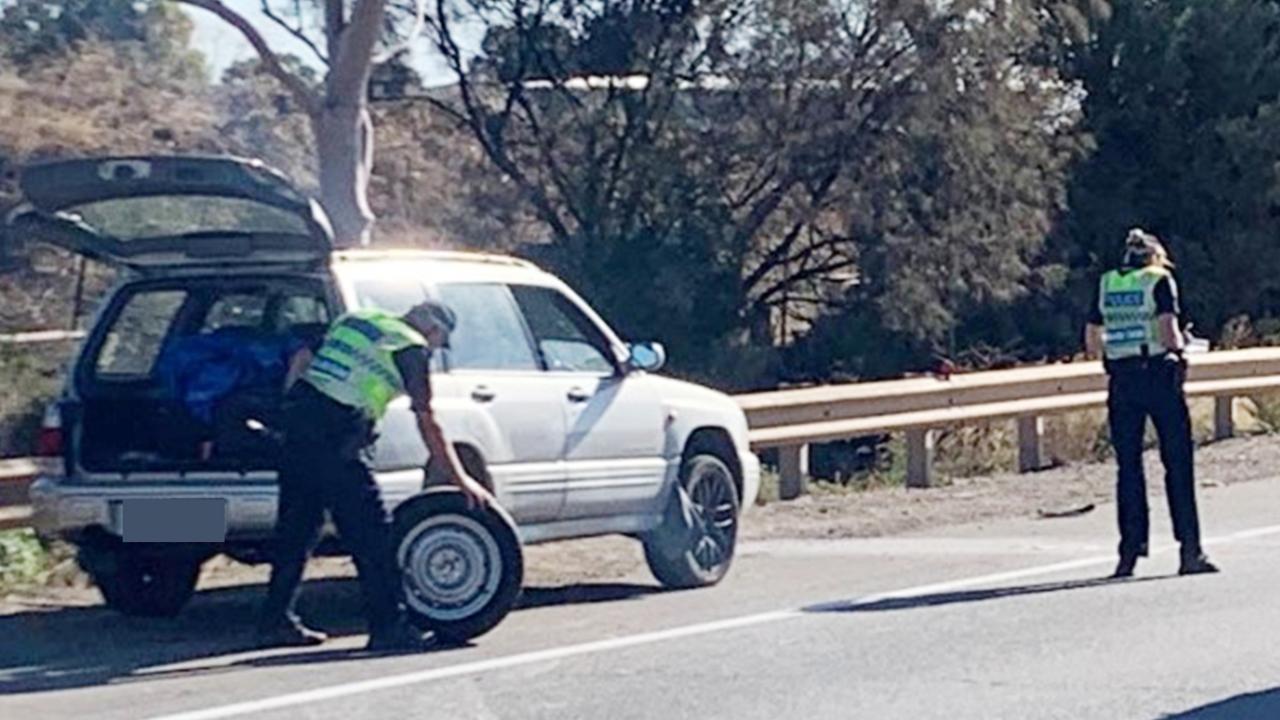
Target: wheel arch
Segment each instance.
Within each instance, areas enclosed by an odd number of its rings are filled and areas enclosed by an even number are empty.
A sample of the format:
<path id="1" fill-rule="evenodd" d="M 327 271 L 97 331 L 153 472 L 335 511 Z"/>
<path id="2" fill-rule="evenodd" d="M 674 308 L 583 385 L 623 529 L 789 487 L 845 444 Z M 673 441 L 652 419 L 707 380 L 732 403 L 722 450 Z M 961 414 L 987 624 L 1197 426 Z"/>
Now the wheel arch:
<path id="1" fill-rule="evenodd" d="M 732 472 L 735 487 L 741 499 L 744 489 L 744 478 L 743 469 L 731 436 L 726 429 L 714 426 L 703 426 L 694 430 L 685 442 L 681 455 L 682 464 L 699 453 L 708 453 L 714 455 L 726 464 Z"/>
<path id="2" fill-rule="evenodd" d="M 482 451 L 474 443 L 465 442 L 455 442 L 453 446 L 465 471 L 491 492 L 495 492 L 494 482 L 491 474 L 488 469 L 488 464 Z M 442 467 L 435 457 L 428 459 L 424 489 L 449 484 L 443 473 Z"/>

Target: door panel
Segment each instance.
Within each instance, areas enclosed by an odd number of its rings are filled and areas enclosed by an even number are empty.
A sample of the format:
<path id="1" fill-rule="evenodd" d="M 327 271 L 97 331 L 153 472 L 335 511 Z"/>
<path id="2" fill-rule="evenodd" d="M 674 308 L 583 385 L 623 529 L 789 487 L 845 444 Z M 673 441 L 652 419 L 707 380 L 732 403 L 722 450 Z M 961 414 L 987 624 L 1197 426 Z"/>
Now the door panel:
<path id="1" fill-rule="evenodd" d="M 663 455 L 665 418 L 661 402 L 642 373 L 624 374 L 614 358 L 604 334 L 572 299 L 552 287 L 512 286 L 549 377 L 558 385 L 567 428 L 563 454 L 569 480 L 562 519 L 576 519 L 651 512 L 662 487 L 666 465 Z"/>
<path id="2" fill-rule="evenodd" d="M 526 523 L 553 520 L 559 515 L 565 492 L 565 470 L 561 455 L 565 434 L 565 416 L 559 402 L 559 388 L 545 377 L 545 373 L 489 373 L 478 371 L 456 371 L 452 378 L 456 385 L 459 404 L 468 409 L 458 414 L 468 426 L 458 429 L 457 436 L 494 438 L 497 447 L 486 448 L 489 469 L 504 506 L 510 509 L 518 522 Z"/>
<path id="3" fill-rule="evenodd" d="M 564 516 L 568 519 L 651 512 L 661 490 L 667 464 L 663 457 L 664 417 L 660 401 L 641 374 L 619 378 L 606 378 L 565 375 L 561 381 L 565 389 L 568 432 L 565 449 L 565 458 L 569 479 Z M 576 400 L 584 390 L 587 398 Z"/>
<path id="4" fill-rule="evenodd" d="M 496 447 L 484 448 L 496 486 L 503 502 L 521 523 L 549 521 L 558 517 L 564 498 L 566 480 L 562 454 L 567 425 L 559 385 L 543 371 L 508 287 L 491 283 L 440 284 L 436 289 L 441 300 L 457 314 L 458 323 L 443 357 L 453 380 L 461 417 L 473 426 L 461 430 L 470 436 L 495 438 Z"/>

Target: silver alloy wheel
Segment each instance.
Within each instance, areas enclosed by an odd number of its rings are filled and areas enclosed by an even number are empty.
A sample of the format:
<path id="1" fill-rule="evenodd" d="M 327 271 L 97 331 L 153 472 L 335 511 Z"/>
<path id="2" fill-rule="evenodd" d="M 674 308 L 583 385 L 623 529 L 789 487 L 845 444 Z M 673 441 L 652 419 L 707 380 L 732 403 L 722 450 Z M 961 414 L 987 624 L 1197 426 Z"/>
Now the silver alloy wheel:
<path id="1" fill-rule="evenodd" d="M 688 494 L 693 506 L 693 514 L 697 532 L 690 551 L 698 565 L 705 570 L 711 570 L 732 557 L 736 533 L 737 516 L 735 511 L 733 478 L 720 465 L 706 464 L 697 464 L 688 480 Z"/>
<path id="2" fill-rule="evenodd" d="M 431 620 L 452 621 L 468 618 L 483 610 L 495 597 L 503 575 L 503 562 L 497 542 L 482 524 L 467 516 L 455 514 L 438 514 L 430 517 L 412 528 L 404 537 L 396 551 L 407 604 L 415 611 Z"/>

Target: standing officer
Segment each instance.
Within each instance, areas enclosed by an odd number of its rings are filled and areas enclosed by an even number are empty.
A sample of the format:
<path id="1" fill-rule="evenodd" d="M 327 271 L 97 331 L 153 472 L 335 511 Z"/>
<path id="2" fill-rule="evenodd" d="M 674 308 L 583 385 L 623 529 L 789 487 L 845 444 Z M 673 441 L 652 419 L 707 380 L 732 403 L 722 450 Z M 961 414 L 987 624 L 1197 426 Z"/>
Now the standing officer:
<path id="1" fill-rule="evenodd" d="M 310 646 L 324 642 L 327 636 L 302 624 L 293 609 L 306 560 L 318 539 L 327 509 L 357 566 L 369 620 L 369 649 L 413 649 L 422 645 L 423 637 L 409 628 L 400 605 L 400 581 L 390 547 L 390 523 L 368 461 L 374 428 L 394 398 L 408 394 L 417 417 L 420 433 L 433 458 L 440 458 L 448 477 L 468 496 L 470 504 L 484 504 L 493 500 L 487 491 L 466 473 L 431 412 L 428 371 L 430 348 L 445 346 L 457 320 L 449 307 L 427 300 L 400 316 L 376 310 L 359 310 L 340 317 L 331 326 L 315 355 L 286 395 L 282 424 L 285 437 L 279 478 L 280 498 L 275 554 L 267 599 L 257 628 L 260 646 Z"/>
<path id="2" fill-rule="evenodd" d="M 1086 331 L 1086 348 L 1091 357 L 1101 354 L 1109 377 L 1108 405 L 1111 440 L 1117 456 L 1118 476 L 1119 562 L 1113 577 L 1132 577 L 1138 558 L 1148 555 L 1149 519 L 1142 455 L 1147 416 L 1151 417 L 1158 434 L 1161 459 L 1166 471 L 1165 485 L 1176 538 L 1181 544 L 1180 575 L 1218 572 L 1202 552 L 1196 503 L 1191 423 L 1183 390 L 1187 365 L 1182 353 L 1186 342 L 1180 326 L 1177 290 L 1165 249 L 1155 236 L 1135 228 L 1127 235 L 1123 266 L 1102 275 L 1097 301 L 1091 310 Z"/>

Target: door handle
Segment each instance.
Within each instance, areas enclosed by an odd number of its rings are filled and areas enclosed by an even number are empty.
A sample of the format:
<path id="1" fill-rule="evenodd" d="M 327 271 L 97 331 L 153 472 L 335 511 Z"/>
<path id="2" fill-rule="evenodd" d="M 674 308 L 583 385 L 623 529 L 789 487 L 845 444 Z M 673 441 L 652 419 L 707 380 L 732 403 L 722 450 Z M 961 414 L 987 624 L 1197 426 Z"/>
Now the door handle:
<path id="1" fill-rule="evenodd" d="M 574 387 L 567 391 L 566 397 L 570 402 L 577 403 L 585 402 L 591 398 L 592 394 L 582 388 Z"/>
<path id="2" fill-rule="evenodd" d="M 477 402 L 485 403 L 493 401 L 496 397 L 496 393 L 486 386 L 481 385 L 474 388 L 471 393 L 471 398 Z"/>

